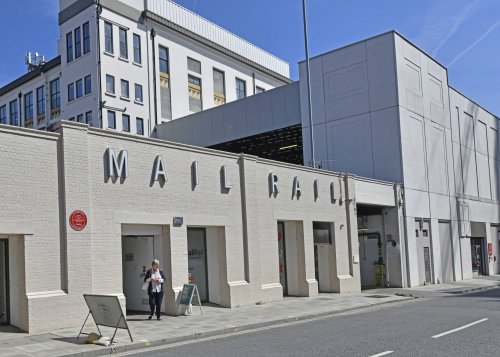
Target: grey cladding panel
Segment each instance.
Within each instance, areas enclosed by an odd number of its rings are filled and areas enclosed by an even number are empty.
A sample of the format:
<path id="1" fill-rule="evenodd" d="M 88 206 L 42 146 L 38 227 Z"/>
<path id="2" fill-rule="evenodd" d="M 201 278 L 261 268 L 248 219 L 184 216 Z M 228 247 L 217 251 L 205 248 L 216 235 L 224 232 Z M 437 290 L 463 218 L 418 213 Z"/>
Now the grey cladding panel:
<path id="1" fill-rule="evenodd" d="M 339 171 L 348 172 L 367 177 L 373 177 L 373 172 L 372 149 L 370 119 L 369 115 L 365 115 L 358 118 L 339 121 L 334 122 L 329 125 L 329 131 L 330 153 L 329 157 L 333 162 L 334 170 Z"/>

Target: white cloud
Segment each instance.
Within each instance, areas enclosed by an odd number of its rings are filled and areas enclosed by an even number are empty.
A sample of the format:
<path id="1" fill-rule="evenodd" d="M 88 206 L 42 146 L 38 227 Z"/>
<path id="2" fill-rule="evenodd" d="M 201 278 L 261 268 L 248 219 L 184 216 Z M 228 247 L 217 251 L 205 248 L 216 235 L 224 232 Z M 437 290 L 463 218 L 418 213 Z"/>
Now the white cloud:
<path id="1" fill-rule="evenodd" d="M 477 9 L 480 0 L 467 1 L 465 6 L 461 7 L 459 3 L 463 3 L 462 1 L 450 0 L 437 0 L 434 4 L 427 12 L 425 16 L 420 33 L 415 40 L 433 55 L 434 57 L 438 52 L 458 30 L 465 20 L 471 16 Z"/>
<path id="2" fill-rule="evenodd" d="M 500 26 L 500 20 L 491 26 L 482 34 L 471 44 L 464 50 L 453 59 L 447 66 L 448 67 L 449 67 L 459 60 L 461 58 L 470 51 L 483 40 L 492 32 L 496 29 L 499 24 Z"/>

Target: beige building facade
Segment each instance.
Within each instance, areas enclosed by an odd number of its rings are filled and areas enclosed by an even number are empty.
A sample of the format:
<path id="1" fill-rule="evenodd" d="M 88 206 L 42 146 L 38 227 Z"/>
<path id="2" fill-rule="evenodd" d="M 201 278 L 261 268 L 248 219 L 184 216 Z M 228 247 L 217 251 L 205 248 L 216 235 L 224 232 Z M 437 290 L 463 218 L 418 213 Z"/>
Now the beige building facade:
<path id="1" fill-rule="evenodd" d="M 97 129 L 87 125 L 62 121 L 54 134 L 0 124 L 0 243 L 6 258 L 0 268 L 5 321 L 26 331 L 37 332 L 81 325 L 87 313 L 83 293 L 117 295 L 128 310 L 148 310 L 144 292 L 140 289 L 144 269 L 148 268 L 153 258 L 159 258 L 167 278 L 164 311 L 171 316 L 175 314 L 177 297 L 184 283 L 191 281 L 199 285 L 202 299 L 229 308 L 283 300 L 283 295 L 312 296 L 322 292 L 356 292 L 361 290 L 356 204 L 379 205 L 390 211 L 397 231 L 402 212 L 397 201 L 398 185 L 262 159 Z M 87 216 L 87 224 L 80 232 L 70 226 L 71 213 L 82 211 Z M 390 254 L 393 263 L 401 268 L 401 253 L 399 243 Z"/>

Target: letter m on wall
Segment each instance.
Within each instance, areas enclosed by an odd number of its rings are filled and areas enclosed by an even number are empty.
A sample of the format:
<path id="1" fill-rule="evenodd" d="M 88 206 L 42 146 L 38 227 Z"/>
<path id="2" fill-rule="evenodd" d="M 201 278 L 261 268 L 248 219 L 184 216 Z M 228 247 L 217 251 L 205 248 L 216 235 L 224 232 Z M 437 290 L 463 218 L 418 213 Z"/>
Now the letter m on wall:
<path id="1" fill-rule="evenodd" d="M 122 149 L 117 157 L 113 148 L 108 148 L 106 152 L 106 162 L 107 176 L 113 178 L 128 178 L 128 152 Z"/>

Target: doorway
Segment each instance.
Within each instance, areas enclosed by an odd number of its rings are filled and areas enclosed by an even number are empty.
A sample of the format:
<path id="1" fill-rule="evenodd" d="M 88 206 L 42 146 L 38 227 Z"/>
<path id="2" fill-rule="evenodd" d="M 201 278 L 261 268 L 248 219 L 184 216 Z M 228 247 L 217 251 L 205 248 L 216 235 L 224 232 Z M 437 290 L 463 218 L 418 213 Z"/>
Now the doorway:
<path id="1" fill-rule="evenodd" d="M 285 234 L 285 226 L 284 222 L 278 222 L 278 243 L 279 265 L 279 271 L 280 283 L 283 289 L 283 296 L 287 296 L 288 294 L 287 280 L 286 265 L 286 257 Z"/>
<path id="2" fill-rule="evenodd" d="M 485 262 L 485 255 L 484 238 L 470 238 L 471 246 L 471 250 L 472 268 L 473 276 L 486 275 Z"/>
<path id="3" fill-rule="evenodd" d="M 431 241 L 430 223 L 428 220 L 420 219 L 416 219 L 415 224 L 415 233 L 416 237 L 417 249 L 419 280 L 419 285 L 423 285 L 432 284 L 433 282 L 432 275 L 433 277 L 432 264 Z"/>
<path id="4" fill-rule="evenodd" d="M 159 249 L 156 246 L 154 236 L 127 235 L 122 237 L 122 243 L 123 291 L 126 298 L 126 309 L 129 311 L 138 311 L 145 312 L 149 311 L 149 302 L 147 294 L 142 288 L 144 281 L 144 277 L 147 271 L 151 266 L 152 260 L 156 258 L 156 253 L 159 253 Z"/>
<path id="5" fill-rule="evenodd" d="M 205 302 L 209 301 L 208 286 L 207 261 L 206 228 L 187 228 L 188 254 L 188 264 L 189 282 L 197 285 L 198 290 L 201 302 Z"/>
<path id="6" fill-rule="evenodd" d="M 9 273 L 8 269 L 9 265 L 8 256 L 8 241 L 5 239 L 0 239 L 0 325 L 5 325 L 10 323 L 9 317 Z"/>

